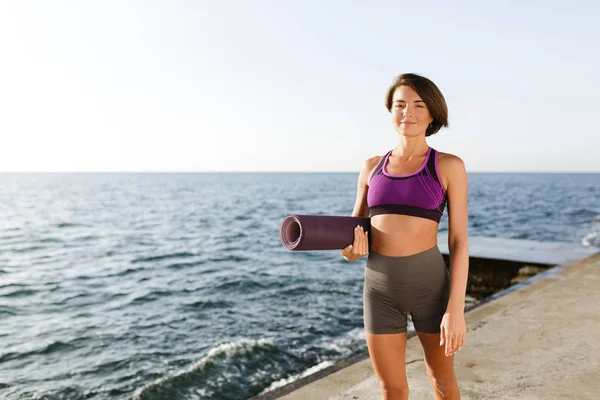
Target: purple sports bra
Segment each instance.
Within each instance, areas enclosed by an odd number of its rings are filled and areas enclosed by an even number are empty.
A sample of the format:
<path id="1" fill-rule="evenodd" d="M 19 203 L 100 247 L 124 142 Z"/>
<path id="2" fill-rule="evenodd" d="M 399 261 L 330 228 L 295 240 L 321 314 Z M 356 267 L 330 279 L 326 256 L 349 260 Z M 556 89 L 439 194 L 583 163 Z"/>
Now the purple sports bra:
<path id="1" fill-rule="evenodd" d="M 385 172 L 392 149 L 382 157 L 370 179 L 367 197 L 367 203 L 369 207 L 370 217 L 381 214 L 402 214 L 425 218 L 439 222 L 443 214 L 447 199 L 447 195 L 439 177 L 437 162 L 438 152 L 429 146 L 424 163 L 418 171 L 412 174 L 400 175 L 392 175 Z"/>

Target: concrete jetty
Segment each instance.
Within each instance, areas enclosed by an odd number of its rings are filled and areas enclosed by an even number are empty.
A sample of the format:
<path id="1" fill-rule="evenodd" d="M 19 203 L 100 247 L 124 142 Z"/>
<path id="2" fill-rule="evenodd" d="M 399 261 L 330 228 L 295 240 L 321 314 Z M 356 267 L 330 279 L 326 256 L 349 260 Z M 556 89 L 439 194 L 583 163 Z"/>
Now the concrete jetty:
<path id="1" fill-rule="evenodd" d="M 551 268 L 490 297 L 480 304 L 466 312 L 467 333 L 465 345 L 455 356 L 455 367 L 462 398 L 466 400 L 493 399 L 551 400 L 569 399 L 600 400 L 600 253 L 597 248 L 587 248 L 569 244 L 470 238 L 470 254 L 479 257 L 500 258 L 550 264 Z M 322 399 L 380 400 L 379 384 L 367 354 L 343 362 L 326 375 L 309 383 L 299 382 L 261 396 L 260 399 L 277 398 L 288 400 L 315 400 Z M 422 348 L 414 330 L 407 341 L 406 364 L 411 400 L 433 399 L 433 392 L 426 375 Z M 444 238 L 440 236 L 440 248 L 443 252 Z"/>

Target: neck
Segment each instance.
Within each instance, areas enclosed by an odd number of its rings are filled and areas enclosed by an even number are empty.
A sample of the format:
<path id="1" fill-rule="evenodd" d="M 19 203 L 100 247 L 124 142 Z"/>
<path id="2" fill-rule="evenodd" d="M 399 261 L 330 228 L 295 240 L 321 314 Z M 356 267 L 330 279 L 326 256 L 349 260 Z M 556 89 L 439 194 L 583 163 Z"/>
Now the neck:
<path id="1" fill-rule="evenodd" d="M 405 160 L 409 160 L 413 155 L 418 156 L 425 156 L 429 148 L 424 136 L 421 136 L 413 138 L 402 136 L 400 136 L 398 143 L 392 152 L 392 156 L 398 157 Z"/>

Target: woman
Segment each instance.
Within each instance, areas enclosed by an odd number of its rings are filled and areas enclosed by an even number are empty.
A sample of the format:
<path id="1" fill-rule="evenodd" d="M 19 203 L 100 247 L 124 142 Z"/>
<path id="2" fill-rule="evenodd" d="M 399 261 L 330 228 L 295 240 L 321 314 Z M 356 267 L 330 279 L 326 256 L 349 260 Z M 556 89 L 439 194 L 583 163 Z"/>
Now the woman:
<path id="1" fill-rule="evenodd" d="M 414 74 L 403 74 L 398 77 L 386 93 L 385 104 L 392 117 L 393 126 L 398 134 L 398 141 L 395 147 L 383 156 L 370 157 L 363 164 L 358 180 L 357 196 L 352 216 L 371 217 L 370 239 L 360 226 L 355 228 L 354 243 L 341 251 L 346 260 L 354 261 L 368 254 L 365 270 L 363 301 L 364 305 L 364 325 L 369 353 L 384 399 L 408 399 L 409 392 L 405 366 L 405 352 L 407 336 L 407 315 L 410 314 L 418 337 L 423 347 L 427 373 L 437 399 L 459 399 L 460 395 L 454 371 L 454 355 L 464 344 L 466 331 L 464 317 L 465 295 L 468 272 L 467 198 L 468 184 L 464 162 L 453 154 L 438 152 L 427 145 L 426 138 L 448 125 L 448 112 L 444 97 L 435 84 L 427 78 Z M 437 245 L 438 224 L 447 202 L 449 213 L 449 230 L 450 272 L 446 267 Z"/>

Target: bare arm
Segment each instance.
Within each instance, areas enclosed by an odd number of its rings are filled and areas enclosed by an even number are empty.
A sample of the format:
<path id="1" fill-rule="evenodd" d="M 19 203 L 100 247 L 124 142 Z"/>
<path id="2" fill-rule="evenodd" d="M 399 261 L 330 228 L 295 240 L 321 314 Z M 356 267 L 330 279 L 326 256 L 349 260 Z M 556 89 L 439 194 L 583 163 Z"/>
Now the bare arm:
<path id="1" fill-rule="evenodd" d="M 379 156 L 375 156 L 364 161 L 362 165 L 357 184 L 357 193 L 354 207 L 352 212 L 352 216 L 363 217 L 369 217 L 369 211 L 367 202 L 368 184 L 369 178 L 381 157 Z"/>
<path id="2" fill-rule="evenodd" d="M 448 244 L 450 256 L 450 272 L 451 276 L 450 297 L 447 307 L 448 311 L 460 311 L 464 313 L 466 288 L 469 266 L 468 241 L 468 181 L 464 162 L 458 157 L 451 155 L 447 155 L 447 159 L 445 163 L 445 170 L 447 178 L 448 186 L 447 190 L 449 223 Z"/>
<path id="3" fill-rule="evenodd" d="M 359 217 L 369 217 L 369 211 L 367 202 L 368 182 L 370 176 L 380 157 L 373 157 L 364 161 L 358 178 L 357 189 L 357 193 L 354 207 L 352 212 L 352 216 Z M 341 250 L 342 256 L 348 261 L 354 261 L 368 254 L 369 247 L 368 240 L 368 234 L 362 229 L 355 229 L 354 243 Z"/>

